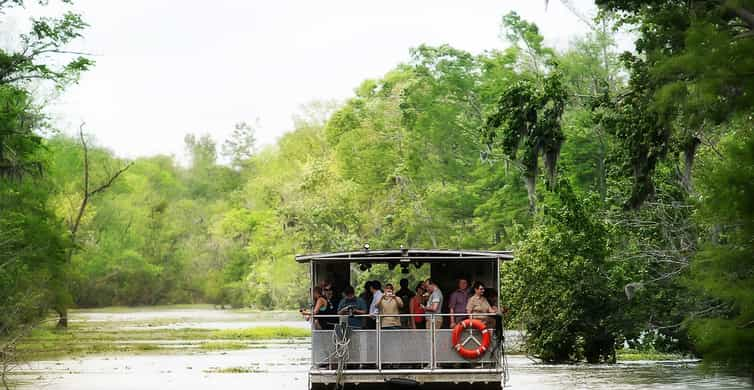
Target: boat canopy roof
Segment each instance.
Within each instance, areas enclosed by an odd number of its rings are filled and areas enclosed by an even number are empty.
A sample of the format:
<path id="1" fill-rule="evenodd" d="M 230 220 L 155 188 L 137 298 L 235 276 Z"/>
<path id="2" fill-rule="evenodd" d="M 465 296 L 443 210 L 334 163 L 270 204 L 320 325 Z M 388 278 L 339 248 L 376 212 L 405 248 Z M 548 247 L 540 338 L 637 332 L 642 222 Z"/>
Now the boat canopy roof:
<path id="1" fill-rule="evenodd" d="M 513 260 L 513 255 L 511 251 L 456 250 L 443 250 L 409 249 L 400 249 L 376 250 L 365 249 L 358 251 L 323 253 L 304 255 L 296 255 L 296 261 L 300 263 L 319 262 L 347 262 L 370 263 L 403 262 L 419 261 L 424 262 L 470 261 L 491 260 Z"/>

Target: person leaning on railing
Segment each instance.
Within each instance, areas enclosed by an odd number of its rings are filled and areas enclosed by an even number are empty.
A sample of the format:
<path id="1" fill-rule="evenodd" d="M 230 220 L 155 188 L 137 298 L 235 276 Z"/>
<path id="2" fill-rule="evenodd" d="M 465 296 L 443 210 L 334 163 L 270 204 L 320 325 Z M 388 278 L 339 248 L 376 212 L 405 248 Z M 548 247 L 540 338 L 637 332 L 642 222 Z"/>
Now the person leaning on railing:
<path id="1" fill-rule="evenodd" d="M 325 314 L 328 308 L 328 304 L 322 293 L 322 289 L 318 286 L 313 288 L 313 292 L 312 293 L 314 301 L 314 306 L 312 311 L 304 309 L 300 309 L 300 312 L 304 317 L 307 321 L 311 318 L 312 314 L 317 315 L 321 315 Z M 323 328 L 320 324 L 319 319 L 315 317 L 312 322 L 313 324 L 313 328 L 318 330 Z"/>

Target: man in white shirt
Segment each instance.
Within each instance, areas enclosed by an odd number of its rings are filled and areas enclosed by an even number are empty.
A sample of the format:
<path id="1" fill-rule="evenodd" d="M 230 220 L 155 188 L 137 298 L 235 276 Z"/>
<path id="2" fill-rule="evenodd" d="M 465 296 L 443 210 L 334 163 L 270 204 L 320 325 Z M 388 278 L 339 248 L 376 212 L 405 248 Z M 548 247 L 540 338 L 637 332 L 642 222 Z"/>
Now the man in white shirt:
<path id="1" fill-rule="evenodd" d="M 376 320 L 376 316 L 379 312 L 378 303 L 382 300 L 383 294 L 381 287 L 381 283 L 376 280 L 371 282 L 370 289 L 372 293 L 373 297 L 369 307 L 369 314 L 373 316 L 369 322 L 371 326 Z"/>
<path id="2" fill-rule="evenodd" d="M 440 289 L 434 281 L 428 278 L 425 283 L 428 292 L 430 292 L 430 296 L 427 304 L 422 306 L 427 313 L 441 314 L 442 310 L 442 306 L 444 298 L 442 293 Z M 439 316 L 435 316 L 434 320 L 435 322 L 435 328 L 438 329 L 442 328 L 443 321 L 443 317 Z"/>

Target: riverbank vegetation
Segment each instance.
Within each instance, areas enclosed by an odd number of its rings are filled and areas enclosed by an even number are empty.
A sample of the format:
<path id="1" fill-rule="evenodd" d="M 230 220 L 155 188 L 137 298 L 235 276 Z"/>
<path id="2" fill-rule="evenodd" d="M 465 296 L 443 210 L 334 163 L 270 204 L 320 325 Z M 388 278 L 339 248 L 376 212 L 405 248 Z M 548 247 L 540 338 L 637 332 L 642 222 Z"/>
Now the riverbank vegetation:
<path id="1" fill-rule="evenodd" d="M 208 351 L 264 348 L 270 343 L 290 343 L 307 340 L 312 333 L 307 329 L 282 326 L 280 327 L 257 327 L 233 331 L 204 329 L 116 330 L 77 329 L 66 331 L 55 328 L 42 327 L 33 331 L 16 346 L 16 350 L 26 359 L 74 358 L 94 354 L 127 354 L 143 352 L 152 352 L 169 353 L 204 350 Z"/>
<path id="2" fill-rule="evenodd" d="M 266 348 L 270 344 L 287 344 L 307 341 L 312 332 L 305 327 L 292 327 L 290 321 L 300 317 L 297 312 L 254 312 L 246 310 L 224 311 L 221 316 L 212 315 L 215 309 L 206 305 L 176 305 L 153 308 L 111 308 L 76 310 L 71 311 L 72 320 L 66 329 L 60 329 L 54 321 L 48 321 L 36 327 L 16 345 L 16 351 L 27 359 L 75 358 L 95 354 L 175 353 Z"/>
<path id="3" fill-rule="evenodd" d="M 527 352 L 548 361 L 616 361 L 616 347 L 626 345 L 664 353 L 694 354 L 748 370 L 754 365 L 754 190 L 754 34 L 754 6 L 748 2 L 657 2 L 600 0 L 604 14 L 588 23 L 592 31 L 561 51 L 547 46 L 537 27 L 512 12 L 501 19 L 501 47 L 476 55 L 448 46 L 419 46 L 380 79 L 364 80 L 345 103 L 317 102 L 303 108 L 292 131 L 268 148 L 255 145 L 254 125 L 240 121 L 227 141 L 193 133 L 186 136 L 187 165 L 170 155 L 125 161 L 95 144 L 84 128 L 76 138 L 50 130 L 43 105 L 36 102 L 31 80 L 43 79 L 61 90 L 92 62 L 77 56 L 58 69 L 46 58 L 24 57 L 25 52 L 3 51 L 0 84 L 3 106 L 0 134 L 0 333 L 9 336 L 55 310 L 64 318 L 67 308 L 204 302 L 239 307 L 294 309 L 305 305 L 308 273 L 292 260 L 295 253 L 348 250 L 369 242 L 372 247 L 514 249 L 518 258 L 504 267 L 501 303 L 509 309 L 509 324 L 527 331 Z M 39 21 L 24 43 L 57 50 L 78 37 L 86 24 L 71 12 L 60 19 Z M 619 54 L 613 28 L 633 29 L 636 51 Z M 0 3 L 4 10 L 23 2 Z"/>

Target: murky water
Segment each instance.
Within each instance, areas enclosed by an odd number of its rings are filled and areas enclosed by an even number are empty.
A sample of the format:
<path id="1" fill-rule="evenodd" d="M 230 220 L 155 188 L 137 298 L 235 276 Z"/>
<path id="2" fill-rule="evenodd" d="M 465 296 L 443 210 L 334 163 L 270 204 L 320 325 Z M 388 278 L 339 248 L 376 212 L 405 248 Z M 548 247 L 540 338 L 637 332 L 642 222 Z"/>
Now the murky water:
<path id="1" fill-rule="evenodd" d="M 307 374 L 310 352 L 307 342 L 285 343 L 275 342 L 241 350 L 202 352 L 196 350 L 174 353 L 158 352 L 134 355 L 90 356 L 84 358 L 33 362 L 23 367 L 24 373 L 16 378 L 26 382 L 22 389 L 68 390 L 133 389 L 190 390 L 290 389 L 307 390 Z M 509 356 L 510 379 L 508 385 L 511 389 L 609 389 L 614 390 L 663 389 L 746 389 L 753 388 L 748 378 L 703 372 L 694 362 L 635 362 L 612 365 L 545 365 L 534 362 L 522 356 Z M 240 323 L 258 324 L 268 322 L 251 320 L 248 313 L 215 311 L 207 308 L 194 310 L 169 310 L 145 313 L 103 313 L 77 312 L 74 317 L 80 321 L 119 323 L 137 328 L 159 320 L 159 326 L 178 326 L 184 323 L 200 328 L 228 328 Z M 295 324 L 306 326 L 303 321 Z"/>
<path id="2" fill-rule="evenodd" d="M 113 327 L 125 330 L 134 330 L 149 329 L 153 330 L 168 329 L 238 329 L 265 326 L 283 326 L 307 328 L 308 324 L 300 319 L 299 313 L 285 312 L 267 312 L 263 313 L 234 310 L 216 310 L 209 306 L 185 307 L 181 306 L 177 308 L 163 307 L 159 309 L 121 309 L 109 311 L 105 310 L 76 310 L 71 312 L 70 322 L 74 324 L 83 323 L 90 327 Z"/>
<path id="3" fill-rule="evenodd" d="M 77 360 L 35 362 L 31 366 L 31 371 L 25 378 L 36 382 L 31 388 L 54 390 L 144 389 L 187 390 L 225 389 L 229 390 L 254 388 L 259 389 L 307 389 L 307 374 L 309 352 L 306 346 L 298 345 L 287 348 L 263 349 L 184 355 L 149 355 L 106 357 L 93 357 Z M 744 378 L 722 375 L 705 374 L 694 365 L 642 362 L 600 366 L 575 365 L 538 365 L 523 356 L 509 357 L 510 379 L 508 386 L 512 389 L 607 389 L 615 390 L 656 389 L 751 389 L 751 384 Z"/>
<path id="4" fill-rule="evenodd" d="M 107 357 L 90 357 L 78 360 L 32 362 L 30 367 L 31 371 L 23 379 L 36 381 L 27 388 L 55 390 L 94 390 L 109 389 L 116 390 L 137 389 L 192 390 L 225 389 L 229 390 L 254 388 L 259 389 L 271 389 L 274 384 L 274 389 L 307 389 L 306 373 L 309 355 L 306 346 L 299 346 L 294 348 L 256 349 L 238 351 L 189 354 L 142 355 Z M 223 369 L 240 371 L 240 373 L 222 373 Z"/>
<path id="5" fill-rule="evenodd" d="M 743 378 L 727 375 L 706 373 L 699 368 L 697 364 L 653 362 L 635 362 L 610 365 L 548 365 L 536 364 L 523 357 L 511 358 L 510 379 L 511 388 L 518 389 L 600 389 L 623 390 L 646 389 L 751 389 L 751 382 Z"/>

